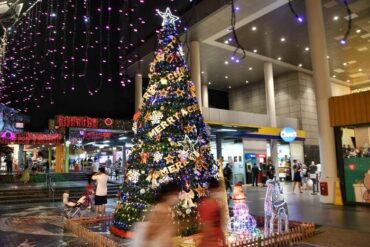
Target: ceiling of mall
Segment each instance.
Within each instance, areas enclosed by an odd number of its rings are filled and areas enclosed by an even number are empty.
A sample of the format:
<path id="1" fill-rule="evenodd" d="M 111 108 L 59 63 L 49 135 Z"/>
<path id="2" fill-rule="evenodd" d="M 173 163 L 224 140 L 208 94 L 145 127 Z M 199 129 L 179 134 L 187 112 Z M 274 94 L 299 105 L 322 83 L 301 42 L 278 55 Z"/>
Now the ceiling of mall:
<path id="1" fill-rule="evenodd" d="M 342 39 L 348 24 L 347 20 L 348 16 L 345 8 L 341 1 L 329 0 L 323 2 L 327 43 L 330 69 L 331 75 L 335 78 L 355 84 L 370 80 L 370 61 L 368 57 L 370 53 L 370 1 L 366 0 L 351 1 L 352 17 L 352 31 L 349 37 L 347 45 L 341 45 L 339 41 Z M 293 65 L 300 65 L 311 70 L 310 51 L 307 25 L 296 22 L 287 5 L 285 5 L 248 24 L 243 26 L 237 30 L 239 39 L 246 50 L 289 63 Z M 304 1 L 294 1 L 294 7 L 298 13 L 305 13 L 305 6 Z M 227 42 L 230 35 L 226 35 L 218 40 L 218 42 Z M 229 45 L 234 45 L 231 41 Z"/>
<path id="2" fill-rule="evenodd" d="M 237 27 L 238 39 L 247 51 L 247 57 L 238 63 L 230 59 L 232 52 L 235 48 L 228 29 L 230 25 L 230 7 L 226 6 L 213 13 L 190 29 L 190 39 L 201 41 L 201 53 L 202 83 L 211 83 L 210 88 L 221 90 L 238 87 L 250 83 L 263 81 L 263 63 L 267 61 L 274 63 L 274 74 L 278 75 L 291 71 L 303 71 L 311 74 L 310 48 L 306 21 L 299 25 L 290 11 L 286 0 L 240 0 L 236 2 L 240 9 L 237 14 Z M 352 29 L 347 45 L 341 45 L 339 41 L 345 33 L 348 24 L 346 10 L 341 0 L 323 0 L 324 19 L 327 37 L 328 57 L 332 80 L 342 84 L 353 85 L 365 84 L 370 82 L 370 30 L 370 0 L 350 0 L 350 7 L 353 13 Z M 297 0 L 292 2 L 296 11 L 300 14 L 305 15 L 305 5 L 303 0 Z M 150 55 L 144 58 L 144 76 L 147 72 L 145 65 L 153 59 Z"/>

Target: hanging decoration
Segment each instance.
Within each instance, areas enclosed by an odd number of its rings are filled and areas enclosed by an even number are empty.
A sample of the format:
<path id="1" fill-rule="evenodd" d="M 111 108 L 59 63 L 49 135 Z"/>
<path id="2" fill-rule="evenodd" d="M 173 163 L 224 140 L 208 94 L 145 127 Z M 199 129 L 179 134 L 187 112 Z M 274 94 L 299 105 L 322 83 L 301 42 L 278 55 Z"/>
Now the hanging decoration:
<path id="1" fill-rule="evenodd" d="M 341 44 L 343 45 L 347 44 L 348 40 L 348 36 L 350 35 L 352 27 L 352 12 L 349 6 L 348 0 L 343 0 L 343 2 L 345 6 L 348 17 L 348 23 L 346 32 L 344 36 L 340 41 Z"/>
<path id="2" fill-rule="evenodd" d="M 292 0 L 288 0 L 288 5 L 290 10 L 295 17 L 296 19 L 299 23 L 303 23 L 304 19 L 303 20 L 303 16 L 298 15 L 294 8 L 292 4 Z"/>
<path id="3" fill-rule="evenodd" d="M 236 12 L 237 8 L 236 8 L 234 0 L 231 0 L 231 29 L 234 41 L 236 45 L 236 48 L 233 53 L 231 57 L 231 60 L 233 60 L 236 62 L 238 62 L 246 57 L 246 52 L 243 46 L 239 42 L 236 30 Z M 237 55 L 239 51 L 243 54 L 240 56 Z"/>
<path id="4" fill-rule="evenodd" d="M 39 108 L 45 103 L 54 104 L 55 98 L 58 93 L 66 94 L 78 90 L 87 89 L 88 95 L 93 95 L 99 92 L 104 84 L 112 82 L 112 61 L 118 61 L 118 64 L 123 64 L 124 57 L 119 52 L 122 48 L 122 44 L 111 37 L 121 37 L 120 19 L 124 17 L 124 5 L 119 2 L 82 0 L 46 0 L 44 1 L 36 1 L 13 25 L 6 29 L 0 50 L 0 67 L 2 71 L 0 75 L 0 102 L 14 107 L 18 110 L 26 111 L 34 105 Z M 91 80 L 95 75 L 99 80 Z M 93 69 L 98 64 L 99 70 Z M 3 50 L 6 44 L 7 49 Z"/>
<path id="5" fill-rule="evenodd" d="M 93 96 L 101 92 L 102 88 L 117 82 L 124 86 L 131 82 L 127 70 L 128 66 L 142 58 L 136 50 L 151 36 L 147 33 L 138 31 L 154 28 L 153 23 L 145 19 L 143 10 L 147 5 L 152 6 L 153 2 L 136 0 L 130 1 L 54 0 L 37 0 L 20 17 L 14 24 L 5 30 L 0 47 L 0 96 L 0 102 L 11 106 L 20 111 L 27 112 L 34 107 L 39 108 L 48 104 L 54 105 L 56 96 L 86 91 L 88 95 Z M 184 1 L 180 4 L 171 0 L 163 0 L 168 4 L 186 9 L 188 5 L 195 6 L 200 0 Z M 176 62 L 183 54 L 182 47 L 178 52 L 165 58 L 170 62 Z M 170 22 L 175 22 L 177 18 L 173 16 L 169 17 Z M 186 25 L 188 21 L 179 22 L 175 25 Z M 166 85 L 168 78 L 163 78 L 162 83 Z M 165 17 L 168 13 L 162 12 Z"/>

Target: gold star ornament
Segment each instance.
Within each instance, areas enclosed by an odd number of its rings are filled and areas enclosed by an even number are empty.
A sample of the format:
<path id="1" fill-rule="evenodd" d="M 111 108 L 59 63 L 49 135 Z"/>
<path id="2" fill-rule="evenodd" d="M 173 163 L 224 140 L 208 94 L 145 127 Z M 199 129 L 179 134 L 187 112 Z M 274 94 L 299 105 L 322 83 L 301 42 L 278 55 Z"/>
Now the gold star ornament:
<path id="1" fill-rule="evenodd" d="M 175 93 L 177 97 L 180 97 L 184 95 L 184 91 L 178 88 L 174 93 Z"/>
<path id="2" fill-rule="evenodd" d="M 165 160 L 167 165 L 171 163 L 173 163 L 174 157 L 169 154 L 163 159 Z"/>
<path id="3" fill-rule="evenodd" d="M 195 189 L 193 190 L 197 192 L 198 197 L 202 197 L 207 195 L 206 190 L 206 189 L 198 185 L 199 186 Z"/>

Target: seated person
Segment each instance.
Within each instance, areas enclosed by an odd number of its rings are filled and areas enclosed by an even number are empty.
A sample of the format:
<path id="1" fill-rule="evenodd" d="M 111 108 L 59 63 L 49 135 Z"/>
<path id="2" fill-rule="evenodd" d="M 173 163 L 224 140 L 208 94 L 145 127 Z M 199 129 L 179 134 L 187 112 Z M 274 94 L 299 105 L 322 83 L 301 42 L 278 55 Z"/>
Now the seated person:
<path id="1" fill-rule="evenodd" d="M 76 206 L 76 203 L 74 202 L 69 201 L 69 190 L 65 190 L 65 192 L 63 194 L 63 205 L 65 206 L 72 207 Z"/>

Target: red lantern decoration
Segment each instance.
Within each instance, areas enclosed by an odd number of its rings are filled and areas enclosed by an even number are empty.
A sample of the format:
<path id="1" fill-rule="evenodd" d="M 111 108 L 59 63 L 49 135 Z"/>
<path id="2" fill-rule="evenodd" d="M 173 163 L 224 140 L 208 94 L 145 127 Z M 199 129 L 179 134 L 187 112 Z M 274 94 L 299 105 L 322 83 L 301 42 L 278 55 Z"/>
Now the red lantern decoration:
<path id="1" fill-rule="evenodd" d="M 110 118 L 106 118 L 104 121 L 105 125 L 107 126 L 111 126 L 113 124 L 113 120 Z"/>

